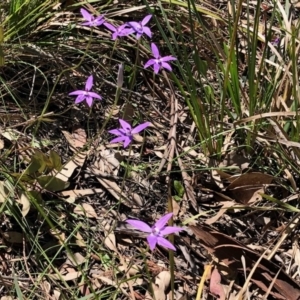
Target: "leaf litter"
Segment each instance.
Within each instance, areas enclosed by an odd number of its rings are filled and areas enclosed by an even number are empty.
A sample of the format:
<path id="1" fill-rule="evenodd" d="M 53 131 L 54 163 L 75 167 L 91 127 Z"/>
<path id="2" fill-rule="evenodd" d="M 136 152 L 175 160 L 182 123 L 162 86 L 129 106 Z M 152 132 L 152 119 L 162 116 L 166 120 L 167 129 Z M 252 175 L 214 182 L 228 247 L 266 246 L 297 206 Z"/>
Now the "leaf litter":
<path id="1" fill-rule="evenodd" d="M 60 229 L 51 230 L 41 221 L 35 204 L 27 193 L 16 193 L 14 187 L 1 180 L 1 202 L 4 208 L 3 229 L 0 233 L 8 253 L 13 249 L 14 257 L 9 259 L 5 271 L 14 273 L 14 260 L 22 261 L 15 275 L 21 289 L 26 292 L 21 279 L 24 272 L 29 278 L 25 260 L 37 267 L 44 257 L 24 257 L 23 253 L 30 244 L 27 236 L 21 233 L 20 224 L 9 220 L 11 208 L 18 209 L 24 223 L 28 220 L 31 230 L 40 229 L 35 233 L 45 252 L 51 254 L 51 262 L 43 289 L 57 299 L 65 292 L 62 286 L 68 284 L 83 297 L 89 295 L 92 291 L 120 290 L 119 299 L 154 299 L 169 299 L 171 290 L 170 265 L 167 252 L 161 247 L 152 253 L 145 253 L 145 236 L 124 224 L 127 218 L 142 218 L 146 222 L 153 223 L 166 213 L 166 198 L 171 195 L 175 224 L 200 214 L 186 230 L 174 238 L 177 251 L 174 258 L 175 270 L 175 293 L 184 297 L 195 296 L 199 280 L 207 263 L 214 266 L 209 282 L 205 283 L 203 294 L 208 298 L 210 293 L 222 299 L 225 290 L 229 299 L 233 299 L 248 278 L 251 284 L 247 288 L 247 292 L 252 298 L 299 299 L 299 250 L 297 239 L 291 240 L 291 234 L 297 231 L 297 225 L 287 224 L 291 219 L 289 214 L 276 209 L 276 201 L 268 202 L 266 196 L 277 197 L 284 203 L 288 202 L 295 206 L 299 198 L 297 186 L 298 178 L 289 166 L 285 166 L 285 178 L 265 172 L 244 153 L 237 151 L 236 129 L 225 136 L 221 161 L 212 158 L 202 151 L 195 136 L 195 124 L 187 125 L 185 102 L 172 87 L 164 77 L 159 84 L 152 82 L 155 88 L 152 105 L 157 108 L 148 114 L 154 119 L 149 129 L 157 138 L 135 137 L 137 142 L 131 150 L 120 149 L 119 145 L 108 145 L 108 136 L 100 135 L 101 147 L 90 141 L 90 129 L 80 125 L 90 118 L 87 110 L 70 109 L 71 121 L 79 124 L 73 129 L 68 120 L 60 120 L 55 134 L 49 131 L 49 124 L 40 130 L 46 135 L 38 138 L 25 133 L 28 129 L 22 125 L 2 131 L 1 149 L 7 143 L 15 151 L 21 167 L 15 172 L 14 177 L 27 187 L 34 187 L 32 191 L 51 219 Z M 265 132 L 257 132 L 257 144 L 271 145 L 277 143 L 297 161 L 298 143 L 289 140 L 282 133 L 282 126 L 274 118 L 278 116 L 269 114 L 239 121 L 245 123 L 263 118 L 268 119 L 279 140 Z M 137 96 L 133 93 L 132 101 L 133 109 L 132 117 L 136 117 L 135 110 L 145 113 L 148 104 L 141 103 L 142 92 Z M 59 13 L 48 25 L 50 31 L 71 24 Z M 184 194 L 175 201 L 175 193 L 170 186 L 177 180 L 184 188 Z M 60 71 L 62 56 L 54 60 L 51 53 L 43 52 Z M 274 261 L 273 256 L 263 255 L 265 249 L 273 248 L 282 261 Z M 73 76 L 87 77 L 85 68 L 71 71 Z M 58 92 L 55 105 L 61 109 L 64 105 Z M 146 255 L 149 276 L 140 257 L 142 253 Z M 292 184 L 293 192 L 283 187 L 286 178 Z M 113 118 L 120 114 L 122 106 L 114 107 Z M 277 161 L 281 159 L 274 151 L 268 156 Z M 64 77 L 61 88 L 71 84 Z M 39 292 L 40 279 L 36 278 L 37 285 L 33 287 Z M 129 170 L 124 163 L 129 161 L 134 170 Z M 69 249 L 61 247 L 69 242 L 73 245 Z M 83 278 L 89 278 L 89 286 L 83 284 Z M 145 81 L 144 91 L 152 94 Z M 99 48 L 98 43 L 90 45 L 94 50 Z M 110 122 L 110 128 L 115 128 L 116 122 Z M 263 226 L 258 225 L 261 219 L 265 220 Z M 98 134 L 94 123 L 94 137 Z M 266 158 L 265 163 L 273 171 Z M 95 103 L 96 110 L 102 105 Z M 96 29 L 100 37 L 104 34 Z M 78 31 L 85 30 L 77 26 Z M 62 158 L 60 163 L 57 156 Z"/>

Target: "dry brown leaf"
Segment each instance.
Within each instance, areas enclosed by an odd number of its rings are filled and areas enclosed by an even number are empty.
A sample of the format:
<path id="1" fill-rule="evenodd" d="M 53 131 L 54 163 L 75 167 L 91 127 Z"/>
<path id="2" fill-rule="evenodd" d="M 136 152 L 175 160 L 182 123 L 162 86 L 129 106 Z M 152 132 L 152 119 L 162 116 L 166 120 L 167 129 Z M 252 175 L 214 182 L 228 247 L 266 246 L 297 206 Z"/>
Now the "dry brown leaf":
<path id="1" fill-rule="evenodd" d="M 68 264 L 70 261 L 70 265 L 77 266 L 81 265 L 82 264 L 86 261 L 86 259 L 81 253 L 77 252 L 72 254 L 72 256 L 68 251 L 67 256 L 69 261 Z"/>
<path id="2" fill-rule="evenodd" d="M 66 131 L 62 131 L 66 139 L 70 145 L 72 147 L 76 149 L 77 148 L 81 148 L 85 145 L 86 141 L 86 134 L 84 130 L 79 128 L 72 133 L 72 134 Z"/>
<path id="3" fill-rule="evenodd" d="M 91 292 L 89 288 L 88 284 L 84 283 L 80 285 L 79 288 L 80 291 L 83 296 L 86 296 L 91 294 Z"/>
<path id="4" fill-rule="evenodd" d="M 97 194 L 104 195 L 104 190 L 100 188 L 95 188 L 97 189 L 90 189 L 78 190 L 74 190 L 62 191 L 60 194 L 65 197 L 68 196 L 74 198 L 76 201 L 76 199 L 84 196 Z"/>
<path id="5" fill-rule="evenodd" d="M 210 286 L 209 288 L 211 293 L 214 295 L 218 296 L 220 300 L 225 300 L 225 293 L 223 288 L 221 284 L 221 277 L 220 273 L 219 273 L 217 268 L 214 268 L 214 269 L 211 275 L 210 280 Z"/>
<path id="6" fill-rule="evenodd" d="M 77 148 L 81 148 L 86 144 L 87 140 L 87 135 L 84 129 L 82 128 L 76 128 L 72 133 L 73 140 L 77 141 L 76 142 L 76 146 Z"/>
<path id="7" fill-rule="evenodd" d="M 185 111 L 181 110 L 178 117 L 179 117 L 180 122 L 183 123 L 184 123 L 184 122 L 186 119 L 188 115 L 187 114 Z"/>
<path id="8" fill-rule="evenodd" d="M 94 209 L 91 205 L 87 203 L 82 203 L 84 204 L 78 205 L 74 208 L 74 213 L 78 214 L 79 215 L 83 215 L 89 218 L 96 218 L 98 217 L 97 214 Z"/>
<path id="9" fill-rule="evenodd" d="M 176 200 L 174 200 L 173 196 L 172 199 L 172 203 L 173 211 L 173 215 L 176 216 L 178 215 L 180 210 L 180 206 Z"/>
<path id="10" fill-rule="evenodd" d="M 282 171 L 284 171 L 286 175 L 284 177 L 288 179 L 290 183 L 292 188 L 293 188 L 293 189 L 295 193 L 298 189 L 297 184 L 294 178 L 294 177 L 290 171 L 286 168 Z"/>
<path id="11" fill-rule="evenodd" d="M 270 175 L 258 172 L 246 173 L 241 175 L 237 178 L 234 176 L 228 179 L 232 183 L 227 187 L 228 195 L 238 202 L 244 204 L 248 204 L 251 199 L 252 202 L 259 200 L 259 196 L 256 192 L 261 189 L 266 185 L 271 184 L 274 177 Z"/>
<path id="12" fill-rule="evenodd" d="M 49 294 L 51 290 L 51 284 L 47 281 L 43 281 L 42 284 L 43 289 L 46 294 Z"/>
<path id="13" fill-rule="evenodd" d="M 56 238 L 60 243 L 64 242 L 66 239 L 66 235 L 65 233 L 61 231 L 56 228 L 51 228 L 49 232 L 50 232 L 50 234 Z"/>
<path id="14" fill-rule="evenodd" d="M 212 170 L 211 173 L 212 178 L 215 184 L 222 190 L 224 189 L 224 185 L 220 175 L 218 171 L 216 170 Z"/>
<path id="15" fill-rule="evenodd" d="M 144 299 L 150 300 L 154 299 L 159 300 L 165 300 L 166 298 L 166 290 L 169 286 L 171 277 L 170 278 L 170 273 L 167 271 L 162 271 L 157 275 L 155 279 L 155 283 L 152 283 L 152 289 L 154 293 L 154 298 L 152 298 L 149 292 L 146 293 L 146 298 Z"/>
<path id="16" fill-rule="evenodd" d="M 220 176 L 222 180 L 226 180 L 232 177 L 233 176 L 221 170 L 216 170 L 219 175 Z"/>
<path id="17" fill-rule="evenodd" d="M 76 163 L 72 161 L 69 161 L 63 168 L 61 171 L 55 174 L 55 177 L 60 179 L 64 181 L 68 181 L 68 180 L 72 175 L 75 169 L 78 167 Z"/>
<path id="18" fill-rule="evenodd" d="M 76 237 L 76 244 L 80 247 L 86 248 L 86 244 L 84 240 L 83 239 L 83 238 L 79 232 L 77 232 Z"/>
<path id="19" fill-rule="evenodd" d="M 66 264 L 65 262 L 60 268 L 60 273 L 57 273 L 57 272 L 47 275 L 52 279 L 57 280 L 68 281 L 73 280 L 81 276 L 82 274 L 82 272 L 81 271 L 77 272 L 77 271 L 74 267 L 70 267 L 70 264 Z"/>
<path id="20" fill-rule="evenodd" d="M 168 271 L 161 271 L 156 277 L 155 284 L 159 286 L 165 290 L 163 291 L 166 291 L 170 284 L 171 278 L 170 272 Z"/>
<path id="21" fill-rule="evenodd" d="M 249 167 L 250 161 L 249 159 L 240 154 L 235 151 L 227 154 L 224 159 L 223 162 L 221 162 L 219 166 L 222 167 L 232 167 L 234 166 L 240 169 L 240 171 L 241 171 Z"/>
<path id="22" fill-rule="evenodd" d="M 84 151 L 86 152 L 79 153 L 70 161 L 65 165 L 63 167 L 61 171 L 54 174 L 56 178 L 58 178 L 64 181 L 68 181 L 68 180 L 72 175 L 75 169 L 79 167 L 80 168 L 82 167 L 89 152 L 90 151 Z"/>
<path id="23" fill-rule="evenodd" d="M 235 202 L 233 201 L 226 201 L 222 203 L 222 208 L 220 209 L 219 210 L 216 215 L 206 220 L 205 222 L 207 225 L 211 225 L 221 218 L 223 215 L 227 210 L 227 208 L 229 208 L 235 205 Z"/>
<path id="24" fill-rule="evenodd" d="M 11 243 L 23 243 L 23 234 L 19 232 L 12 231 L 8 231 L 4 233 L 3 236 L 5 240 Z"/>
<path id="25" fill-rule="evenodd" d="M 245 259 L 245 266 L 247 266 L 247 273 L 253 270 L 254 266 L 256 266 L 251 278 L 251 281 L 257 285 L 262 291 L 267 292 L 272 281 L 274 280 L 274 284 L 269 294 L 278 299 L 299 300 L 300 290 L 300 284 L 283 271 L 282 268 L 244 245 L 240 242 L 224 234 L 214 230 L 207 226 L 189 226 L 194 233 L 201 241 L 201 245 L 205 247 L 215 258 L 218 263 L 222 262 L 222 264 L 227 266 L 232 272 L 239 272 L 240 276 L 244 276 L 244 267 L 241 261 L 242 255 Z"/>
<path id="26" fill-rule="evenodd" d="M 121 265 L 120 265 L 118 269 L 121 271 L 125 272 L 123 273 L 127 273 L 131 276 L 133 276 L 139 273 L 140 271 L 137 265 L 133 265 L 130 263 L 123 262 L 125 263 Z"/>
<path id="27" fill-rule="evenodd" d="M 101 149 L 96 149 L 99 151 L 99 155 L 100 159 L 95 161 L 94 165 L 90 167 L 90 169 L 93 173 L 98 174 L 113 175 L 117 176 L 119 171 L 120 163 L 123 159 L 119 152 L 114 151 L 116 150 L 103 149 L 99 148 Z"/>
<path id="28" fill-rule="evenodd" d="M 245 205 L 249 205 L 250 203 L 254 203 L 260 201 L 262 198 L 263 197 L 259 194 L 265 192 L 265 190 L 260 188 L 260 186 L 244 186 L 237 188 L 228 191 L 229 194 L 236 202 L 241 203 Z"/>
<path id="29" fill-rule="evenodd" d="M 142 177 L 140 172 L 137 172 L 133 170 L 133 171 L 130 172 L 130 180 L 131 178 L 134 182 L 139 183 L 145 188 L 149 189 L 150 188 L 150 184 L 148 180 L 146 180 Z"/>
<path id="30" fill-rule="evenodd" d="M 60 300 L 61 292 L 61 291 L 54 289 L 53 292 L 53 297 L 52 295 L 53 299 L 54 300 Z"/>
<path id="31" fill-rule="evenodd" d="M 128 206 L 131 207 L 134 205 L 141 207 L 144 205 L 143 200 L 137 193 L 132 193 L 131 197 L 126 195 L 121 189 L 118 184 L 117 185 L 114 181 L 102 178 L 97 178 L 97 179 L 101 184 L 101 185 L 109 191 L 118 201 L 122 200 L 123 203 Z"/>
<path id="32" fill-rule="evenodd" d="M 21 138 L 19 137 L 24 135 L 23 134 L 16 130 L 11 128 L 8 128 L 3 131 L 1 128 L 0 133 L 1 135 L 10 141 L 17 141 Z"/>
<path id="33" fill-rule="evenodd" d="M 229 190 L 243 186 L 252 185 L 258 185 L 269 184 L 273 181 L 274 177 L 270 175 L 258 172 L 251 172 L 253 173 L 248 172 L 241 175 L 237 177 L 238 176 L 233 176 L 227 179 L 231 181 L 231 184 L 226 188 Z"/>
<path id="34" fill-rule="evenodd" d="M 158 158 L 162 159 L 164 155 L 163 154 L 162 152 L 158 151 L 154 151 L 154 153 Z"/>
<path id="35" fill-rule="evenodd" d="M 110 250 L 115 251 L 116 249 L 116 238 L 114 233 L 113 231 L 109 233 L 105 238 L 104 242 L 105 244 Z"/>
<path id="36" fill-rule="evenodd" d="M 70 196 L 66 198 L 63 198 L 64 201 L 71 204 L 75 203 L 76 199 L 76 197 L 72 196 Z"/>
<path id="37" fill-rule="evenodd" d="M 7 185 L 4 181 L 0 181 L 0 203 L 2 203 L 6 201 L 8 196 L 10 193 L 10 192 Z"/>
<path id="38" fill-rule="evenodd" d="M 22 206 L 21 212 L 23 217 L 25 217 L 28 213 L 30 209 L 30 204 L 29 200 L 25 194 L 23 192 L 18 200 L 17 198 L 17 202 L 21 204 Z"/>
<path id="39" fill-rule="evenodd" d="M 82 274 L 82 272 L 80 271 L 76 271 L 73 269 L 75 271 L 71 272 L 70 272 L 65 275 L 61 276 L 63 278 L 61 279 L 65 281 L 69 281 L 79 278 Z"/>
<path id="40" fill-rule="evenodd" d="M 107 277 L 103 276 L 97 276 L 97 278 L 101 280 L 103 282 L 108 285 L 114 286 L 116 285 L 115 281 Z"/>

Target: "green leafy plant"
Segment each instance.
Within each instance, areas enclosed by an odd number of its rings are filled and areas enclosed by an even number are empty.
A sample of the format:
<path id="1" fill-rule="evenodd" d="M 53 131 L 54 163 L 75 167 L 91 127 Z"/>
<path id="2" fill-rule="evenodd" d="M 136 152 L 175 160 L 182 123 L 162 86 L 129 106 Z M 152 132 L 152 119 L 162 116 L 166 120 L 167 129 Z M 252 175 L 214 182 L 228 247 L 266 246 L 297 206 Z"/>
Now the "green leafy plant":
<path id="1" fill-rule="evenodd" d="M 34 184 L 35 180 L 39 183 L 41 187 L 53 192 L 65 189 L 70 184 L 64 181 L 59 178 L 55 177 L 55 175 L 47 175 L 55 171 L 60 172 L 62 168 L 61 157 L 54 151 L 50 150 L 49 157 L 40 151 L 36 150 L 32 157 L 28 167 L 23 173 L 19 174 L 13 174 L 18 177 L 20 181 L 29 183 Z"/>
<path id="2" fill-rule="evenodd" d="M 176 201 L 181 201 L 185 191 L 184 187 L 180 181 L 174 180 L 174 188 L 176 192 L 176 196 L 175 194 L 174 198 Z"/>

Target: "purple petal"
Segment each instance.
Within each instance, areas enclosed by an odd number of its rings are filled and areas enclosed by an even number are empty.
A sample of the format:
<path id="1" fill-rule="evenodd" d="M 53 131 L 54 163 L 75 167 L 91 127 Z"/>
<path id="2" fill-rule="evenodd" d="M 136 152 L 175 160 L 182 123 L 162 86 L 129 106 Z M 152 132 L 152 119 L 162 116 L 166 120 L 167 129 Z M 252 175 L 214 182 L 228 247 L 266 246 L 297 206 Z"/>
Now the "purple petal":
<path id="1" fill-rule="evenodd" d="M 166 239 L 162 237 L 157 237 L 157 244 L 166 248 L 176 251 L 176 249 L 173 244 Z"/>
<path id="2" fill-rule="evenodd" d="M 101 96 L 94 92 L 88 92 L 88 96 L 98 99 L 102 100 L 102 97 Z"/>
<path id="3" fill-rule="evenodd" d="M 183 228 L 172 226 L 168 226 L 166 227 L 162 230 L 160 231 L 161 235 L 164 235 L 162 236 L 166 235 L 182 231 L 183 229 Z"/>
<path id="4" fill-rule="evenodd" d="M 127 36 L 135 32 L 136 31 L 132 28 L 125 28 L 120 31 L 119 36 Z"/>
<path id="5" fill-rule="evenodd" d="M 86 26 L 93 26 L 95 25 L 91 22 L 93 21 L 89 21 L 81 23 L 81 25 Z"/>
<path id="6" fill-rule="evenodd" d="M 97 26 L 102 26 L 100 25 L 104 24 L 105 20 L 102 19 L 102 20 L 95 21 L 94 25 Z"/>
<path id="7" fill-rule="evenodd" d="M 145 17 L 144 18 L 141 23 L 142 25 L 146 25 L 150 20 L 152 17 L 152 15 L 148 15 Z"/>
<path id="8" fill-rule="evenodd" d="M 117 31 L 116 27 L 111 24 L 110 24 L 106 22 L 104 22 L 103 25 L 107 28 L 113 32 L 116 32 Z"/>
<path id="9" fill-rule="evenodd" d="M 170 65 L 171 64 L 165 63 L 167 62 L 163 62 L 161 63 L 161 67 L 162 67 L 170 71 L 172 71 L 172 69 Z"/>
<path id="10" fill-rule="evenodd" d="M 129 26 L 133 28 L 135 32 L 138 32 L 140 30 L 140 26 L 141 26 L 138 22 L 132 21 L 127 23 L 129 24 Z"/>
<path id="11" fill-rule="evenodd" d="M 162 57 L 160 60 L 161 62 L 172 61 L 176 60 L 178 59 L 172 56 L 164 56 L 166 57 Z"/>
<path id="12" fill-rule="evenodd" d="M 85 100 L 86 96 L 84 95 L 81 95 L 77 96 L 77 97 L 75 101 L 75 104 L 77 104 Z"/>
<path id="13" fill-rule="evenodd" d="M 137 220 L 136 220 L 129 219 L 125 221 L 130 224 L 132 226 L 139 230 L 147 233 L 151 233 L 152 231 L 151 227 L 146 223 L 141 221 Z"/>
<path id="14" fill-rule="evenodd" d="M 144 68 L 147 68 L 152 65 L 156 63 L 155 59 L 152 59 L 148 60 L 144 66 Z"/>
<path id="15" fill-rule="evenodd" d="M 91 22 L 93 17 L 88 11 L 83 8 L 81 8 L 80 11 L 84 19 Z"/>
<path id="16" fill-rule="evenodd" d="M 157 59 L 160 58 L 160 54 L 158 48 L 155 43 L 151 43 L 151 48 L 153 56 Z"/>
<path id="17" fill-rule="evenodd" d="M 90 75 L 87 80 L 86 83 L 85 87 L 86 91 L 90 91 L 93 85 L 93 75 Z"/>
<path id="18" fill-rule="evenodd" d="M 154 73 L 157 74 L 159 73 L 160 68 L 160 64 L 156 63 L 155 63 L 153 67 L 154 69 Z"/>
<path id="19" fill-rule="evenodd" d="M 86 97 L 86 102 L 89 107 L 91 107 L 93 103 L 93 98 L 89 96 Z"/>
<path id="20" fill-rule="evenodd" d="M 117 27 L 118 32 L 120 32 L 126 29 L 130 29 L 126 27 L 128 27 L 128 24 L 124 23 L 126 24 L 121 25 Z"/>
<path id="21" fill-rule="evenodd" d="M 151 123 L 150 122 L 146 122 L 137 126 L 131 130 L 131 133 L 134 134 L 138 133 L 148 127 Z"/>
<path id="22" fill-rule="evenodd" d="M 138 40 L 141 38 L 142 34 L 143 33 L 137 33 L 136 38 Z"/>
<path id="23" fill-rule="evenodd" d="M 116 138 L 115 138 L 109 142 L 112 144 L 113 143 L 125 142 L 123 141 L 127 138 L 124 136 L 120 136 Z"/>
<path id="24" fill-rule="evenodd" d="M 121 134 L 123 137 L 124 134 L 119 130 L 121 129 L 114 129 L 107 131 L 112 134 L 120 136 Z"/>
<path id="25" fill-rule="evenodd" d="M 103 15 L 101 15 L 97 17 L 96 18 L 94 21 L 95 25 L 99 26 L 103 24 L 104 24 L 105 20 Z"/>
<path id="26" fill-rule="evenodd" d="M 75 91 L 74 91 L 68 94 L 69 95 L 71 96 L 76 95 L 85 95 L 86 92 L 82 90 L 77 90 Z"/>
<path id="27" fill-rule="evenodd" d="M 157 241 L 158 241 L 158 238 L 157 237 L 153 235 L 149 235 L 147 238 L 147 240 L 149 244 L 151 250 L 153 251 L 155 249 Z"/>
<path id="28" fill-rule="evenodd" d="M 131 125 L 124 120 L 123 119 L 119 119 L 119 122 L 121 126 L 125 132 L 131 131 L 132 127 L 131 129 Z"/>
<path id="29" fill-rule="evenodd" d="M 124 142 L 123 147 L 125 148 L 129 147 L 128 146 L 132 141 L 132 137 L 125 136 L 124 138 Z"/>
<path id="30" fill-rule="evenodd" d="M 144 27 L 143 29 L 143 33 L 145 33 L 150 39 L 152 37 L 152 33 L 149 27 Z"/>
<path id="31" fill-rule="evenodd" d="M 173 213 L 169 213 L 159 219 L 154 225 L 153 227 L 155 227 L 159 230 L 163 229 L 166 224 L 171 217 L 172 217 Z"/>
<path id="32" fill-rule="evenodd" d="M 119 35 L 119 33 L 118 32 L 114 32 L 112 35 L 112 40 L 116 40 Z"/>

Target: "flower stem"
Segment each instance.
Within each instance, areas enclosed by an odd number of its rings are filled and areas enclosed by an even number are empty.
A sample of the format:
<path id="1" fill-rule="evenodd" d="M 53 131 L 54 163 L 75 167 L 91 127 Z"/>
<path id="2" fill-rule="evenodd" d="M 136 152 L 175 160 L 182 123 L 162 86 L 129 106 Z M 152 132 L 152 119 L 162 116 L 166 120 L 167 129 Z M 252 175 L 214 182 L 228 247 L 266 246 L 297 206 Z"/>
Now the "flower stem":
<path id="1" fill-rule="evenodd" d="M 169 250 L 169 256 L 170 268 L 171 286 L 171 295 L 170 300 L 174 300 L 174 284 L 175 276 L 174 278 L 175 269 L 174 256 L 174 252 L 171 250 Z M 169 213 L 173 213 L 173 207 L 171 189 L 171 184 L 172 180 L 169 180 L 168 183 L 168 209 Z M 174 235 L 172 234 L 170 235 L 169 236 L 169 240 L 173 245 L 174 243 Z M 173 218 L 170 218 L 169 222 L 169 226 L 173 226 Z"/>

